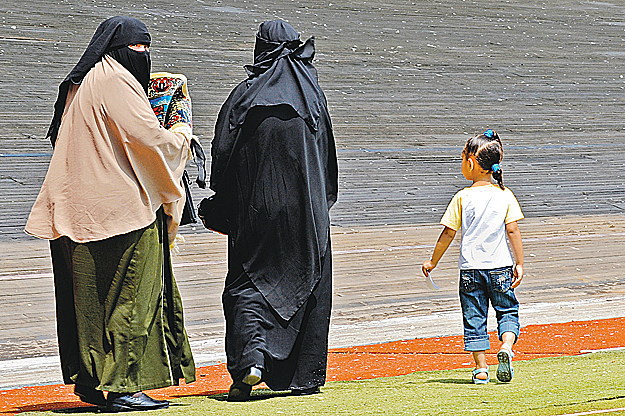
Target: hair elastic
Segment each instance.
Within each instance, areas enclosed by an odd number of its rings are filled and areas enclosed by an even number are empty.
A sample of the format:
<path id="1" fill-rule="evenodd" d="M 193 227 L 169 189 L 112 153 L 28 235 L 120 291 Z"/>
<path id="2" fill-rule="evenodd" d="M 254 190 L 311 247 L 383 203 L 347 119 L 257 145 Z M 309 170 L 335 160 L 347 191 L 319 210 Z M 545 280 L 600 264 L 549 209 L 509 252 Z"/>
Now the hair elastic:
<path id="1" fill-rule="evenodd" d="M 491 168 L 491 171 L 492 169 L 493 173 L 495 173 L 501 170 L 500 165 L 498 164 L 493 164 Z"/>
<path id="2" fill-rule="evenodd" d="M 494 137 L 495 132 L 491 129 L 488 129 L 482 134 L 486 137 L 490 139 Z"/>

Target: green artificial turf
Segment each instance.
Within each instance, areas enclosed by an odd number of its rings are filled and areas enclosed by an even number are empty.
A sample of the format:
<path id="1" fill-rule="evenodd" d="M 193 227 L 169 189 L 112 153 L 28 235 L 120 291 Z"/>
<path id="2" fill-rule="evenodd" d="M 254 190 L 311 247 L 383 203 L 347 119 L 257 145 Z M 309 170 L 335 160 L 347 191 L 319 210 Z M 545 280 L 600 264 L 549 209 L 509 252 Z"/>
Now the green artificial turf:
<path id="1" fill-rule="evenodd" d="M 165 410 L 149 412 L 150 416 L 165 415 L 368 415 L 525 415 L 531 416 L 557 415 L 605 409 L 625 408 L 625 352 L 604 352 L 580 356 L 539 359 L 515 363 L 515 377 L 511 383 L 501 383 L 496 380 L 496 366 L 489 367 L 492 381 L 487 385 L 472 385 L 469 369 L 442 371 L 419 372 L 404 376 L 359 381 L 327 383 L 320 394 L 302 397 L 296 397 L 264 390 L 255 390 L 252 395 L 253 400 L 243 403 L 232 403 L 225 401 L 225 395 L 186 397 L 174 400 L 171 407 Z M 53 414 L 52 412 L 30 412 L 34 415 Z M 625 413 L 621 412 L 599 413 L 611 416 Z M 67 412 L 76 413 L 68 408 Z"/>

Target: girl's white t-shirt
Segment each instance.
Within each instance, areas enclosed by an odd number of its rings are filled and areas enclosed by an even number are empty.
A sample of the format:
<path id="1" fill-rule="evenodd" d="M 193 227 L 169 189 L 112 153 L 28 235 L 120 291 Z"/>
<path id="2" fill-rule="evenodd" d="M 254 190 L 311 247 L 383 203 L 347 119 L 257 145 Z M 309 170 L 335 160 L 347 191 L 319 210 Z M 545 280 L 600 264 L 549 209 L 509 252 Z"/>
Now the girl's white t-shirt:
<path id="1" fill-rule="evenodd" d="M 462 237 L 460 248 L 459 268 L 463 270 L 472 269 L 492 269 L 502 267 L 513 266 L 513 259 L 507 243 L 505 225 L 524 218 L 522 211 L 513 193 L 507 187 L 503 190 L 494 184 L 489 185 L 464 188 L 455 194 L 441 220 L 441 224 L 456 231 L 462 228 Z"/>

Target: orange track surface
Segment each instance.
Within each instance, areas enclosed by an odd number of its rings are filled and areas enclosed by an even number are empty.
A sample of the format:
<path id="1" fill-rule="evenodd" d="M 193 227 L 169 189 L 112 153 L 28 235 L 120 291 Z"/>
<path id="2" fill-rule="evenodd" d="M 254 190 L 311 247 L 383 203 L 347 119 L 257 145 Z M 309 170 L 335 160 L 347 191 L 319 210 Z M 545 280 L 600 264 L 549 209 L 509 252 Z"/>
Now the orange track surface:
<path id="1" fill-rule="evenodd" d="M 417 371 L 469 368 L 473 366 L 472 359 L 469 353 L 464 352 L 462 336 L 407 340 L 381 344 L 329 350 L 327 381 L 355 380 L 402 375 Z M 524 326 L 519 341 L 515 347 L 516 360 L 529 360 L 542 357 L 577 355 L 585 351 L 621 347 L 625 347 L 625 318 L 610 319 L 558 324 Z M 0 416 L 29 411 L 40 411 L 85 406 L 73 393 L 73 386 L 47 385 L 0 391 Z M 200 395 L 210 395 L 227 391 L 232 382 L 224 364 L 197 368 L 197 382 L 190 384 L 152 391 L 151 396 L 161 399 Z M 491 334 L 491 350 L 487 356 L 489 364 L 496 364 L 496 354 L 499 344 L 495 334 Z"/>

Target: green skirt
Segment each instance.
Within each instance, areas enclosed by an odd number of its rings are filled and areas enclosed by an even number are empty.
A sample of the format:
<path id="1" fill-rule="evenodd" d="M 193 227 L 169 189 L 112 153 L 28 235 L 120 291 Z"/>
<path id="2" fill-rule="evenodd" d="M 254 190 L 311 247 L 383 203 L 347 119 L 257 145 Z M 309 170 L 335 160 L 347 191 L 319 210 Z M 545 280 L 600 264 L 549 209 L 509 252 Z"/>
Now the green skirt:
<path id="1" fill-rule="evenodd" d="M 84 385 L 108 392 L 129 393 L 175 385 L 183 378 L 189 383 L 195 380 L 195 367 L 183 320 L 182 301 L 173 276 L 166 229 L 163 225 L 163 213 L 159 210 L 158 219 L 146 228 L 100 241 L 78 244 L 64 236 L 50 242 L 55 285 L 58 341 L 64 383 Z"/>

